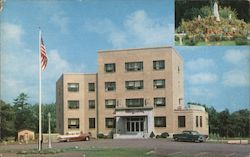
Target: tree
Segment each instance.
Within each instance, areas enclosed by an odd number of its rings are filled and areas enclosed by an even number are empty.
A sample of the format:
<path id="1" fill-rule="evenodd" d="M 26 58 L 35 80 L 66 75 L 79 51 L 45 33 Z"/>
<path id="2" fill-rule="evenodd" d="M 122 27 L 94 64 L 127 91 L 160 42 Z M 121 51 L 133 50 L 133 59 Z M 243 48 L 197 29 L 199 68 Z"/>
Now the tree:
<path id="1" fill-rule="evenodd" d="M 11 137 L 12 135 L 12 138 L 15 134 L 14 123 L 14 118 L 15 114 L 13 108 L 10 104 L 6 104 L 4 101 L 0 100 L 0 140 L 6 139 L 7 137 Z"/>
<path id="2" fill-rule="evenodd" d="M 218 114 L 218 118 L 219 122 L 221 125 L 219 125 L 219 132 L 220 136 L 224 137 L 228 137 L 229 133 L 230 128 L 231 130 L 230 119 L 231 121 L 230 117 L 230 114 L 228 109 L 226 109 Z"/>
<path id="3" fill-rule="evenodd" d="M 21 129 L 27 129 L 34 130 L 35 132 L 37 122 L 35 121 L 34 120 L 34 115 L 30 107 L 31 106 L 28 102 L 27 104 L 28 96 L 28 95 L 24 93 L 22 93 L 15 99 L 14 100 L 14 110 L 16 114 L 15 118 L 14 127 L 15 125 L 16 136 L 17 138 L 17 132 Z"/>
<path id="4" fill-rule="evenodd" d="M 52 114 L 51 115 L 51 122 L 50 120 L 51 127 L 51 131 L 52 133 L 56 131 L 56 108 L 54 103 L 50 103 L 52 104 L 47 104 L 43 105 L 43 131 L 44 133 L 48 133 L 48 113 Z"/>

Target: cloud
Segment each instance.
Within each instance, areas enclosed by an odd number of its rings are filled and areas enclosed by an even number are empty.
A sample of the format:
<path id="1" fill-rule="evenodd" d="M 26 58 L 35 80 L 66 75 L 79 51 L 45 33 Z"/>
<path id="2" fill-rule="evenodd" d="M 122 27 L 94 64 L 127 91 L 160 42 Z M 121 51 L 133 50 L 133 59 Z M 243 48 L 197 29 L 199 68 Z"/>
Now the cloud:
<path id="1" fill-rule="evenodd" d="M 204 97 L 208 98 L 207 97 L 211 98 L 215 97 L 215 91 L 213 91 L 205 87 L 192 87 L 188 89 L 189 92 L 188 93 L 193 96 L 198 97 Z"/>
<path id="2" fill-rule="evenodd" d="M 21 37 L 24 33 L 24 31 L 20 25 L 17 25 L 9 23 L 2 23 L 1 26 L 1 32 L 2 36 L 1 39 L 2 41 L 1 42 L 3 43 L 16 42 L 14 43 L 20 45 L 21 43 Z"/>
<path id="3" fill-rule="evenodd" d="M 128 15 L 124 20 L 121 26 L 117 25 L 108 19 L 93 19 L 85 20 L 84 27 L 86 30 L 103 35 L 108 39 L 107 41 L 112 44 L 113 48 L 137 47 L 150 46 L 157 46 L 166 44 L 172 42 L 171 35 L 174 31 L 174 25 L 167 25 L 163 19 L 157 19 L 149 17 L 147 13 L 143 10 L 138 10 Z"/>
<path id="4" fill-rule="evenodd" d="M 250 54 L 249 50 L 247 51 L 248 50 L 243 51 L 234 49 L 229 49 L 231 50 L 226 51 L 224 56 L 223 57 L 224 60 L 230 63 L 235 64 L 241 63 L 243 61 L 248 61 L 249 63 Z"/>
<path id="5" fill-rule="evenodd" d="M 190 70 L 196 71 L 198 70 L 202 70 L 216 66 L 215 65 L 215 63 L 213 59 L 197 58 L 199 59 L 194 60 L 194 59 L 187 62 L 186 65 L 187 69 Z"/>
<path id="6" fill-rule="evenodd" d="M 1 99 L 2 99 L 8 102 L 12 102 L 14 98 L 18 96 L 22 91 L 28 94 L 31 102 L 38 102 L 38 69 L 39 71 L 38 52 L 31 49 L 21 42 L 23 37 L 24 31 L 21 26 L 9 23 L 7 24 L 5 23 L 1 29 L 1 34 L 5 34 L 4 35 L 5 40 L 3 40 L 1 51 L 1 80 L 0 84 L 1 88 Z M 46 68 L 42 73 L 42 82 L 44 93 L 46 92 L 44 102 L 53 102 L 55 99 L 55 83 L 56 81 L 62 73 L 74 71 L 75 72 L 82 72 L 85 68 L 84 64 L 78 65 L 69 63 L 65 58 L 62 58 L 57 48 L 52 50 L 47 50 L 48 60 L 48 64 Z"/>
<path id="7" fill-rule="evenodd" d="M 245 86 L 249 87 L 250 83 L 250 79 L 249 70 L 248 72 L 236 69 L 233 69 L 233 70 L 226 72 L 223 74 L 223 84 L 230 87 L 247 87 Z"/>
<path id="8" fill-rule="evenodd" d="M 150 18 L 147 13 L 143 10 L 139 10 L 133 13 L 128 16 L 124 23 L 125 26 L 132 35 L 134 35 L 138 42 L 142 43 L 144 45 L 153 45 L 166 44 L 168 39 L 172 40 L 170 38 L 174 32 L 172 25 L 167 25 L 166 23 L 162 22 L 157 19 Z"/>
<path id="9" fill-rule="evenodd" d="M 194 74 L 190 76 L 188 76 L 188 81 L 192 84 L 207 84 L 214 83 L 218 80 L 218 76 L 215 74 L 211 73 L 207 73 L 203 72 L 205 73 L 200 73 Z"/>
<path id="10" fill-rule="evenodd" d="M 53 14 L 50 19 L 51 22 L 58 27 L 59 27 L 61 32 L 63 33 L 67 33 L 68 31 L 69 18 L 62 12 L 58 12 L 54 14 Z"/>

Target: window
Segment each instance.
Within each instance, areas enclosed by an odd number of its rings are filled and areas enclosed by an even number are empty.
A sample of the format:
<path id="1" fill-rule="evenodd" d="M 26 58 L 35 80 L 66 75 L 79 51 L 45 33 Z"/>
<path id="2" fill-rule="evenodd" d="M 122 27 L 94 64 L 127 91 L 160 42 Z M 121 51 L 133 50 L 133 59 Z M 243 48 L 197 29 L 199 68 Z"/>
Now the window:
<path id="1" fill-rule="evenodd" d="M 125 64 L 125 70 L 128 71 L 142 71 L 143 69 L 143 62 L 128 62 L 126 63 Z"/>
<path id="2" fill-rule="evenodd" d="M 200 116 L 200 127 L 202 127 L 202 116 Z"/>
<path id="3" fill-rule="evenodd" d="M 79 109 L 79 101 L 77 100 L 69 100 L 68 103 L 68 108 L 71 109 Z"/>
<path id="4" fill-rule="evenodd" d="M 196 116 L 196 127 L 199 127 L 199 121 L 198 123 L 199 118 L 200 117 Z"/>
<path id="5" fill-rule="evenodd" d="M 166 127 L 166 117 L 154 117 L 154 123 L 155 127 Z"/>
<path id="6" fill-rule="evenodd" d="M 180 128 L 181 127 L 185 127 L 185 116 L 178 116 L 178 127 Z"/>
<path id="7" fill-rule="evenodd" d="M 91 128 L 95 128 L 95 118 L 89 118 L 89 126 L 90 130 Z"/>
<path id="8" fill-rule="evenodd" d="M 105 120 L 106 128 L 115 128 L 115 118 L 106 118 Z"/>
<path id="9" fill-rule="evenodd" d="M 165 97 L 156 97 L 158 98 L 154 98 L 154 106 L 158 107 L 161 106 L 165 106 Z"/>
<path id="10" fill-rule="evenodd" d="M 105 102 L 105 107 L 108 108 L 115 108 L 116 104 L 116 99 L 106 99 Z"/>
<path id="11" fill-rule="evenodd" d="M 91 91 L 95 91 L 95 83 L 88 83 L 88 91 L 93 92 Z"/>
<path id="12" fill-rule="evenodd" d="M 116 82 L 105 82 L 105 91 L 115 91 L 116 89 Z"/>
<path id="13" fill-rule="evenodd" d="M 95 109 L 95 100 L 89 100 L 89 109 Z"/>
<path id="14" fill-rule="evenodd" d="M 142 98 L 137 98 L 133 99 L 126 99 L 126 106 L 129 107 L 143 107 L 144 105 L 144 99 Z"/>
<path id="15" fill-rule="evenodd" d="M 71 92 L 78 92 L 79 90 L 79 83 L 68 83 L 68 91 Z"/>
<path id="16" fill-rule="evenodd" d="M 68 121 L 68 128 L 71 129 L 79 129 L 79 118 L 69 118 Z"/>
<path id="17" fill-rule="evenodd" d="M 158 61 L 153 61 L 153 69 L 156 70 L 160 70 L 165 69 L 165 61 L 163 60 L 156 60 Z"/>
<path id="18" fill-rule="evenodd" d="M 104 67 L 105 69 L 103 70 L 107 73 L 112 73 L 116 71 L 116 68 L 115 63 L 107 63 L 109 64 L 105 64 Z"/>
<path id="19" fill-rule="evenodd" d="M 139 80 L 137 81 L 126 81 L 125 84 L 127 90 L 130 90 L 143 89 L 143 80 Z"/>
<path id="20" fill-rule="evenodd" d="M 165 88 L 165 79 L 160 79 L 158 80 L 154 80 L 153 84 L 154 86 L 154 88 Z"/>

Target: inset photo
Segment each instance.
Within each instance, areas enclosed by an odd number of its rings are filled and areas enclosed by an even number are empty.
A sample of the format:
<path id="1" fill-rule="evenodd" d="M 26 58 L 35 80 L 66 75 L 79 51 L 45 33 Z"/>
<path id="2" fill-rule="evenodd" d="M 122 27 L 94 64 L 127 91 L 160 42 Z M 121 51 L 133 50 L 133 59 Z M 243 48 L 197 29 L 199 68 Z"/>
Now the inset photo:
<path id="1" fill-rule="evenodd" d="M 175 45 L 178 46 L 223 46 L 246 45 L 250 45 L 250 14 L 249 10 L 250 6 L 250 0 L 175 0 Z"/>

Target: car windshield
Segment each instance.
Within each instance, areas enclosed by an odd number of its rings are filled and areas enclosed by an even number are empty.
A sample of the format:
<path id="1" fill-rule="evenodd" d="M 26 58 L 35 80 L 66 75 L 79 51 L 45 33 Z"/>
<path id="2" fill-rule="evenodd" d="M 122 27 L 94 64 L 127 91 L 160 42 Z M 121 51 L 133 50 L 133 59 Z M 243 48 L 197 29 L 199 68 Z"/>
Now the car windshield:
<path id="1" fill-rule="evenodd" d="M 200 134 L 196 131 L 192 131 L 191 134 L 193 135 L 197 135 Z"/>

